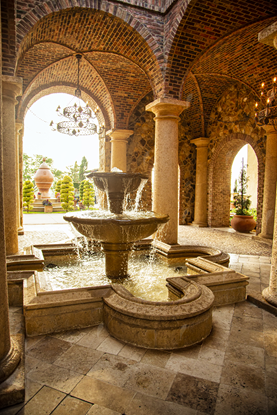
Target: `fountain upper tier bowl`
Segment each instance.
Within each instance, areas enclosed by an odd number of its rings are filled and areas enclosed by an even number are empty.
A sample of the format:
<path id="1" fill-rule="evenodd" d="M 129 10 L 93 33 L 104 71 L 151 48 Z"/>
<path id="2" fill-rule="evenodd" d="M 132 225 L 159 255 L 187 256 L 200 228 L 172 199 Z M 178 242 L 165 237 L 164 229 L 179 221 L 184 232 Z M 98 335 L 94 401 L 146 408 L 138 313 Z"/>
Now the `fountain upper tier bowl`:
<path id="1" fill-rule="evenodd" d="M 136 241 L 147 237 L 155 232 L 161 224 L 167 223 L 168 219 L 168 215 L 158 215 L 153 212 L 127 212 L 123 214 L 117 215 L 101 211 L 91 211 L 87 212 L 73 213 L 69 212 L 63 217 L 67 222 L 72 222 L 77 231 L 88 238 L 109 243 L 132 243 Z"/>
<path id="2" fill-rule="evenodd" d="M 93 179 L 95 186 L 100 190 L 107 193 L 107 195 L 109 202 L 109 208 L 110 212 L 114 213 L 119 214 L 123 213 L 123 204 L 126 194 L 130 193 L 137 190 L 142 180 L 147 180 L 148 178 L 147 174 L 137 173 L 109 172 L 94 172 L 87 175 L 87 178 Z"/>

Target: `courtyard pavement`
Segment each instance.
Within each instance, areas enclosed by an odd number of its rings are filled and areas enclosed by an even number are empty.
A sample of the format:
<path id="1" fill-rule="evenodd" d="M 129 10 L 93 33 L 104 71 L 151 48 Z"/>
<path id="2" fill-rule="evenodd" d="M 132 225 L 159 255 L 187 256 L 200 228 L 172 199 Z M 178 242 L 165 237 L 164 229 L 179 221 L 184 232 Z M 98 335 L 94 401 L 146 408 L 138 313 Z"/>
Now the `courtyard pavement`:
<path id="1" fill-rule="evenodd" d="M 126 345 L 110 336 L 103 325 L 97 327 L 26 339 L 26 398 L 24 403 L 0 411 L 0 415 L 49 415 L 200 415 L 208 414 L 223 415 L 277 415 L 277 318 L 249 302 L 245 301 L 234 305 L 215 308 L 213 312 L 213 329 L 211 335 L 199 345 L 176 351 L 154 351 Z M 179 242 L 218 247 L 231 254 L 230 267 L 250 277 L 249 291 L 259 292 L 268 285 L 270 269 L 270 246 L 245 236 L 223 230 L 193 228 L 188 226 L 180 226 Z M 38 243 L 59 241 L 68 238 L 72 231 L 69 225 L 62 222 L 62 215 L 42 215 L 44 224 L 37 224 L 40 215 L 24 215 L 25 236 L 20 236 L 20 247 L 33 242 Z M 23 330 L 22 308 L 12 308 L 10 312 L 11 318 L 11 330 L 15 333 Z"/>

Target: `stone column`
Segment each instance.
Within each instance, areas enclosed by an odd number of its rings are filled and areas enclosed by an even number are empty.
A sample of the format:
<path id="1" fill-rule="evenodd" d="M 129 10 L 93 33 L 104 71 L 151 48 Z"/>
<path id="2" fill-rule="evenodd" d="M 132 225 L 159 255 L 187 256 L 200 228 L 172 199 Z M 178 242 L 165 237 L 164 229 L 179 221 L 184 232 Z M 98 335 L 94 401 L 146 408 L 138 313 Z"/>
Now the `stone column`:
<path id="1" fill-rule="evenodd" d="M 156 238 L 160 241 L 168 244 L 173 245 L 178 243 L 178 154 L 178 128 L 179 116 L 183 110 L 189 106 L 188 102 L 165 98 L 160 98 L 146 106 L 146 111 L 152 111 L 155 115 L 155 145 L 154 168 L 153 199 L 153 210 L 158 214 L 168 214 L 170 218 L 169 222 L 163 226 L 161 230 L 157 231 Z"/>
<path id="2" fill-rule="evenodd" d="M 204 137 L 200 137 L 189 141 L 197 146 L 196 171 L 195 197 L 194 217 L 194 221 L 192 223 L 193 226 L 202 227 L 207 227 L 207 181 L 208 159 L 208 149 L 209 139 Z"/>
<path id="3" fill-rule="evenodd" d="M 124 172 L 126 172 L 126 148 L 128 141 L 129 136 L 133 134 L 133 130 L 113 129 L 115 130 L 110 130 L 106 133 L 111 137 L 111 170 L 115 167 L 123 171 Z"/>
<path id="4" fill-rule="evenodd" d="M 6 262 L 5 229 L 4 216 L 3 166 L 3 152 L 4 154 L 3 138 L 2 117 L 0 125 L 0 288 L 1 286 L 0 293 L 0 384 L 10 376 L 17 366 L 20 360 L 20 350 L 16 342 L 13 341 L 10 336 L 9 318 L 8 297 L 7 283 Z M 4 98 L 2 107 L 1 96 L 2 83 L 0 86 L 0 118 L 3 111 L 4 112 L 5 99 Z"/>
<path id="5" fill-rule="evenodd" d="M 266 148 L 265 170 L 264 185 L 263 204 L 262 221 L 262 225 L 261 232 L 259 236 L 264 238 L 271 239 L 273 238 L 274 216 L 275 212 L 276 184 L 277 178 L 277 132 L 272 125 L 267 125 L 262 127 L 266 130 L 267 135 Z"/>
<path id="6" fill-rule="evenodd" d="M 17 77 L 3 76 L 2 81 L 3 118 L 3 145 L 4 195 L 5 230 L 6 246 L 6 254 L 8 255 L 17 253 L 18 249 L 18 218 L 17 195 L 18 191 L 17 182 L 17 151 L 15 127 L 15 105 L 17 104 L 16 97 L 22 93 L 22 79 Z"/>
<path id="7" fill-rule="evenodd" d="M 17 163 L 18 167 L 17 171 L 18 189 L 17 195 L 18 195 L 17 199 L 18 205 L 18 235 L 22 235 L 24 234 L 23 227 L 23 139 L 24 127 L 22 122 L 16 120 L 17 147 L 18 145 L 17 158 Z"/>
<path id="8" fill-rule="evenodd" d="M 275 215 L 274 234 L 272 250 L 271 265 L 270 279 L 269 283 L 269 287 L 263 290 L 262 294 L 266 301 L 267 301 L 271 304 L 277 307 L 277 208 L 275 211 Z M 276 200 L 276 204 L 277 206 L 277 202 Z"/>

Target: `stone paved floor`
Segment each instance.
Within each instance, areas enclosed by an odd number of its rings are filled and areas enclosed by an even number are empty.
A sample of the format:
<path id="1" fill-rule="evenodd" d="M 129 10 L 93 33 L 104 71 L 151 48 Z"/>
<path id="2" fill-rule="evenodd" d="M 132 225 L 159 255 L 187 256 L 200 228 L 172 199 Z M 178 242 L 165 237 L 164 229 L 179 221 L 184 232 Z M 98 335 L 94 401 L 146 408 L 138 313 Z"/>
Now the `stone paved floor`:
<path id="1" fill-rule="evenodd" d="M 246 301 L 238 304 L 216 308 L 213 312 L 213 330 L 211 335 L 199 345 L 178 351 L 151 351 L 125 345 L 110 336 L 103 326 L 46 336 L 40 336 L 26 339 L 26 398 L 25 403 L 0 411 L 1 415 L 45 415 L 49 414 L 60 415 L 197 415 L 211 414 L 220 415 L 277 415 L 277 318 Z M 270 258 L 261 248 L 257 255 L 231 254 L 231 267 L 249 276 L 250 280 L 249 290 L 259 291 L 268 285 L 270 266 Z M 12 308 L 11 313 L 11 325 L 14 332 L 22 331 L 22 325 L 17 322 L 22 313 L 20 308 Z M 206 235 L 212 242 L 216 236 L 206 231 Z M 207 242 L 200 231 L 199 236 L 203 246 Z M 46 232 L 40 235 L 47 240 Z M 249 244 L 250 238 L 243 244 Z"/>

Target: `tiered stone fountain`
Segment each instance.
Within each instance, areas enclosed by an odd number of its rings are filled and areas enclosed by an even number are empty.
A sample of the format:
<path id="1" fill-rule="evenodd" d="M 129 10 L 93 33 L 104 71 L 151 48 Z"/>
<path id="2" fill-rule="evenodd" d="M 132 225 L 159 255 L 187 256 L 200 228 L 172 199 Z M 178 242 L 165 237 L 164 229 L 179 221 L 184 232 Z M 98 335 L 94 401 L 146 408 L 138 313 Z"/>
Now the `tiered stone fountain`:
<path id="1" fill-rule="evenodd" d="M 100 241 L 105 255 L 105 261 L 106 275 L 112 279 L 124 278 L 128 276 L 128 256 L 134 242 L 147 237 L 154 233 L 162 224 L 166 223 L 169 219 L 168 215 L 157 215 L 153 212 L 136 213 L 123 212 L 124 199 L 127 194 L 137 190 L 142 180 L 148 178 L 146 175 L 138 173 L 131 173 L 113 172 L 105 173 L 100 172 L 98 173 L 91 173 L 87 178 L 93 178 L 96 187 L 100 190 L 106 192 L 108 200 L 109 212 L 89 212 L 67 213 L 64 217 L 65 220 L 72 223 L 79 232 L 88 238 Z"/>

